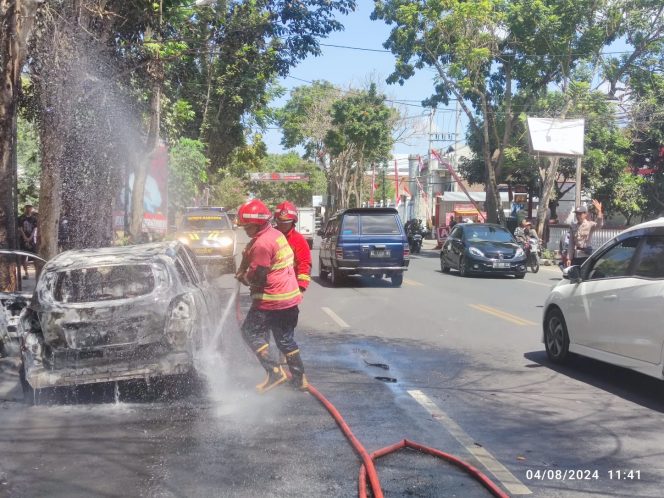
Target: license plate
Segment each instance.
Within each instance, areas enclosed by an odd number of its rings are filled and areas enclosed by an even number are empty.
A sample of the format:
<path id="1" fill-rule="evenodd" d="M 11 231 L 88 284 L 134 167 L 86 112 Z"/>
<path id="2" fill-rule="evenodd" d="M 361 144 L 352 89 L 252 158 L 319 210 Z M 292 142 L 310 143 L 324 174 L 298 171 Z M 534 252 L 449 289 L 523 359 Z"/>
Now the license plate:
<path id="1" fill-rule="evenodd" d="M 375 258 L 382 258 L 389 257 L 390 255 L 390 251 L 388 250 L 372 250 L 370 253 L 370 257 Z"/>
<path id="2" fill-rule="evenodd" d="M 197 248 L 195 249 L 194 250 L 195 254 L 211 254 L 213 253 L 213 249 L 211 248 Z"/>
<path id="3" fill-rule="evenodd" d="M 506 262 L 493 262 L 493 268 L 501 269 L 510 267 L 510 264 Z"/>

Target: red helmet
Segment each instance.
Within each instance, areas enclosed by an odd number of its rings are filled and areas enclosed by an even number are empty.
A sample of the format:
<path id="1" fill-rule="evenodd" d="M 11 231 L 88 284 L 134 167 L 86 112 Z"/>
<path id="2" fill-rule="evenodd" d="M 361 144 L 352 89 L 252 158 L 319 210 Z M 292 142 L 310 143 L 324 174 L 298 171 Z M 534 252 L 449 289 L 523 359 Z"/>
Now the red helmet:
<path id="1" fill-rule="evenodd" d="M 297 214 L 297 210 L 296 206 L 292 203 L 288 201 L 284 201 L 278 205 L 275 209 L 274 216 L 277 221 L 283 222 L 290 221 L 297 222 L 298 217 Z"/>
<path id="2" fill-rule="evenodd" d="M 263 202 L 257 199 L 252 199 L 239 207 L 237 215 L 238 225 L 242 226 L 251 224 L 262 225 L 268 222 L 271 217 L 271 212 Z"/>

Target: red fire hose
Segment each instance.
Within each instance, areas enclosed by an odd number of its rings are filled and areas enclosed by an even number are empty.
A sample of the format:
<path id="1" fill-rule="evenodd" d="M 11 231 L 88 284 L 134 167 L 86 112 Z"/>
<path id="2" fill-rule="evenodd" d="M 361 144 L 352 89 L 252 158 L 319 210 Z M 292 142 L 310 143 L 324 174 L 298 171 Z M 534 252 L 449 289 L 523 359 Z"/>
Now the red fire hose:
<path id="1" fill-rule="evenodd" d="M 371 487 L 373 498 L 384 498 L 383 493 L 375 466 L 374 460 L 381 457 L 405 448 L 410 448 L 436 457 L 456 465 L 482 484 L 492 495 L 498 498 L 509 498 L 509 495 L 504 492 L 484 474 L 473 466 L 450 454 L 441 451 L 406 439 L 387 447 L 378 450 L 370 454 L 353 433 L 350 428 L 334 405 L 317 390 L 314 386 L 310 384 L 308 390 L 328 411 L 337 423 L 341 430 L 362 460 L 362 464 L 359 471 L 358 488 L 358 498 L 367 498 L 367 489 L 366 485 L 368 480 Z M 239 301 L 239 286 L 236 295 L 236 317 L 240 323 L 242 319 Z"/>

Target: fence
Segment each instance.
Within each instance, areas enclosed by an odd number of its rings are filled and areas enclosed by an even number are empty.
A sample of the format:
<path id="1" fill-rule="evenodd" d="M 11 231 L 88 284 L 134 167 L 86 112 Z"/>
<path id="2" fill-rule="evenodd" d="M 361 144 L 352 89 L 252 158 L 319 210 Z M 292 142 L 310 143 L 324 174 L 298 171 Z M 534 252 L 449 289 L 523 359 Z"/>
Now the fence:
<path id="1" fill-rule="evenodd" d="M 596 249 L 622 232 L 625 229 L 619 228 L 604 228 L 594 231 L 592 238 L 592 245 L 594 249 Z M 570 228 L 566 225 L 551 225 L 549 231 L 549 241 L 547 244 L 546 248 L 550 250 L 559 250 L 559 243 L 561 238 Z"/>

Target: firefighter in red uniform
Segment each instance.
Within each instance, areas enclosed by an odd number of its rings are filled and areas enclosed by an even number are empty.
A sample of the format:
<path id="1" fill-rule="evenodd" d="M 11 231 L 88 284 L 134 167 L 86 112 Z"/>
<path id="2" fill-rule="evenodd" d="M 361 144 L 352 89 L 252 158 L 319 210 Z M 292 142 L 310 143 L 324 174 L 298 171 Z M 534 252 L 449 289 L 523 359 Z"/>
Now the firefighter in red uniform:
<path id="1" fill-rule="evenodd" d="M 284 201 L 276 207 L 274 217 L 276 224 L 276 228 L 284 234 L 294 254 L 294 267 L 299 287 L 302 292 L 306 291 L 311 280 L 311 267 L 312 263 L 311 252 L 308 244 L 304 237 L 294 228 L 298 218 L 296 205 L 288 201 Z"/>
<path id="2" fill-rule="evenodd" d="M 243 254 L 243 260 L 236 276 L 241 282 L 250 287 L 252 304 L 242 326 L 242 333 L 245 340 L 256 354 L 259 361 L 267 373 L 267 379 L 256 387 L 259 392 L 265 392 L 287 381 L 286 374 L 278 363 L 269 357 L 269 334 L 271 330 L 278 348 L 286 358 L 286 362 L 292 375 L 292 383 L 296 388 L 304 390 L 308 387 L 298 346 L 294 339 L 294 330 L 297 324 L 299 311 L 298 306 L 302 299 L 293 265 L 293 252 L 284 235 L 270 225 L 271 212 L 260 200 L 254 199 L 244 204 L 239 208 L 237 217 L 238 225 L 242 226 L 251 240 Z"/>

